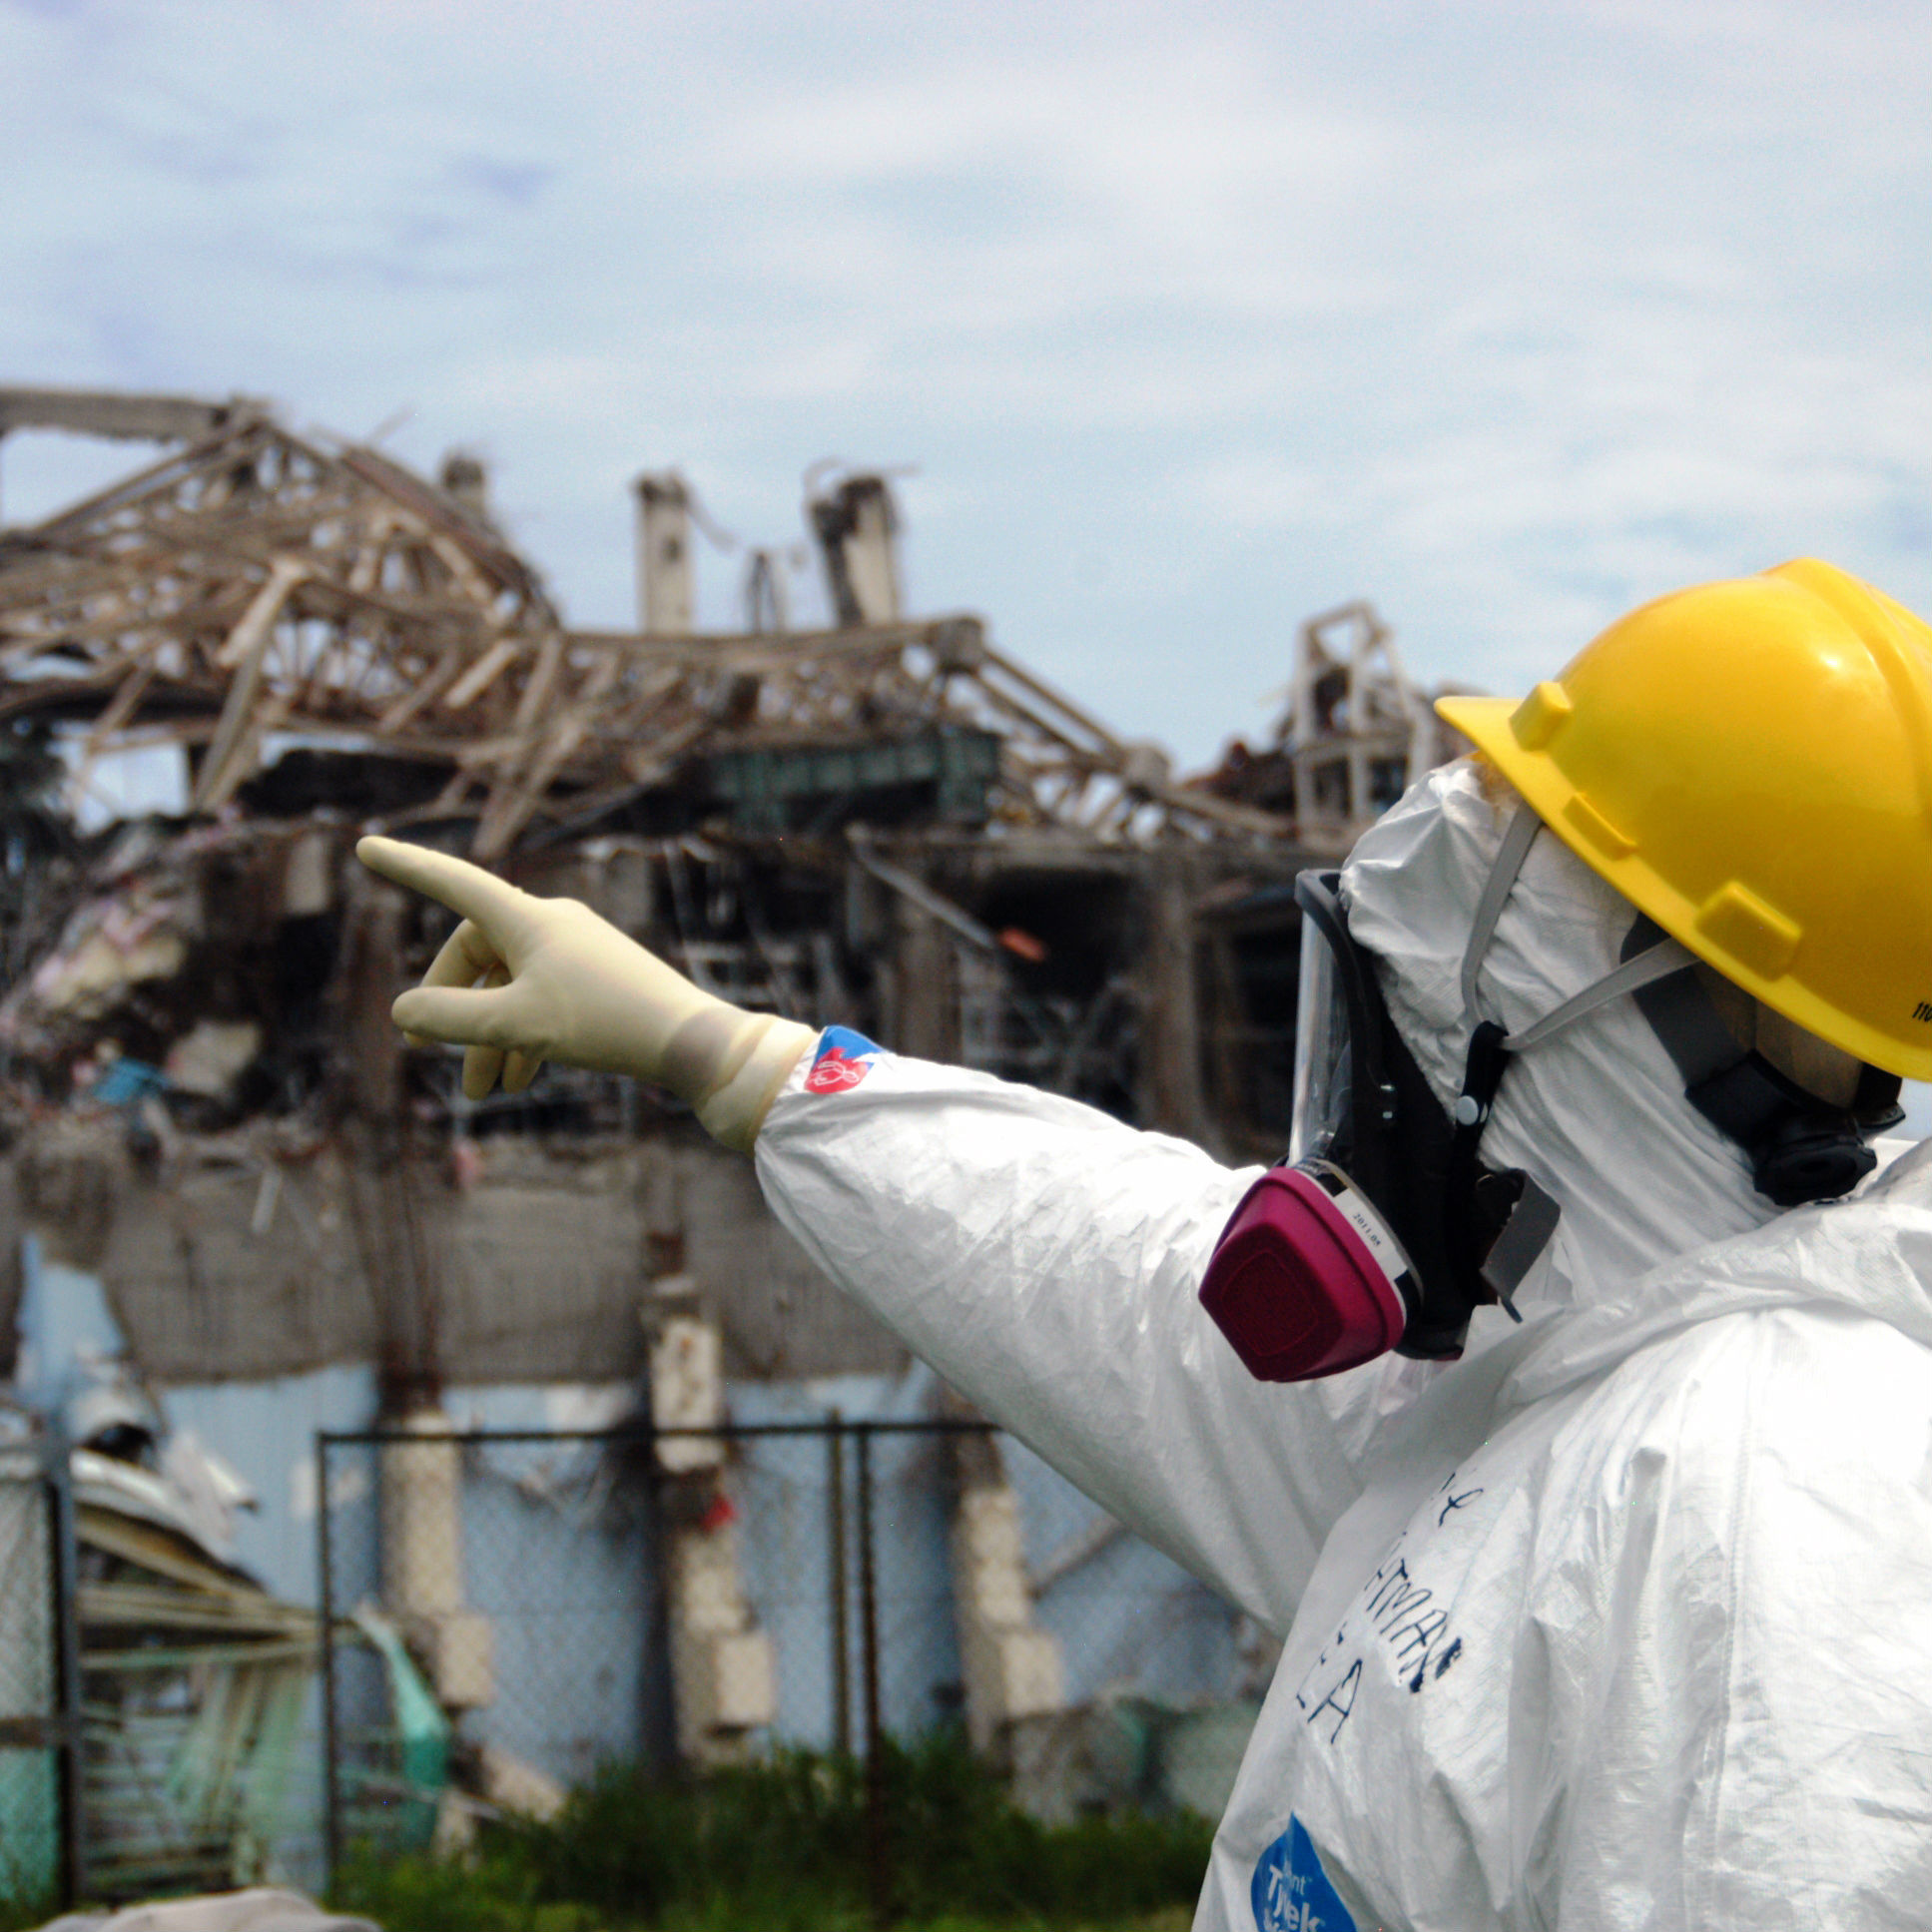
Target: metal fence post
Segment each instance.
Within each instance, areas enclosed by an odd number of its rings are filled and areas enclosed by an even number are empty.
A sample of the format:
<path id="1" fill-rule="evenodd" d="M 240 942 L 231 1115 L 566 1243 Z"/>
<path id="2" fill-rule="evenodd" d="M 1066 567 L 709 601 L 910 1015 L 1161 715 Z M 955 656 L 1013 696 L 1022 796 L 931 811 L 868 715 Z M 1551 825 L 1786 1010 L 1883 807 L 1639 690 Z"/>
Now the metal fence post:
<path id="1" fill-rule="evenodd" d="M 847 1594 L 849 1562 L 847 1550 L 844 1441 L 845 1427 L 841 1413 L 835 1409 L 829 1419 L 827 1436 L 830 1593 L 829 1598 L 832 1644 L 833 1694 L 832 1746 L 841 1755 L 850 1756 L 852 1748 L 848 1611 Z"/>
<path id="2" fill-rule="evenodd" d="M 63 1903 L 72 1909 L 87 1896 L 87 1822 L 85 1805 L 83 1696 L 79 1605 L 78 1531 L 69 1439 L 58 1414 L 48 1417 L 46 1441 L 51 1514 L 57 1676 Z"/>
<path id="3" fill-rule="evenodd" d="M 333 1883 L 341 1853 L 341 1825 L 338 1780 L 338 1734 L 334 1658 L 334 1626 L 329 1436 L 320 1432 L 316 1438 L 320 1648 L 322 1682 L 323 1778 L 323 1852 L 325 1885 Z"/>
<path id="4" fill-rule="evenodd" d="M 678 1768 L 676 1689 L 671 1647 L 672 1626 L 670 1537 L 666 1522 L 665 1491 L 669 1478 L 659 1458 L 660 1430 L 653 1418 L 640 1435 L 646 1563 L 644 1572 L 643 1636 L 644 1653 L 639 1674 L 640 1740 L 643 1756 L 654 1775 L 665 1776 Z"/>
<path id="5" fill-rule="evenodd" d="M 859 1423 L 856 1433 L 862 1642 L 867 1753 L 866 1776 L 869 1864 L 874 1922 L 882 1928 L 891 1924 L 893 1913 L 881 1707 L 874 1513 L 873 1429 L 869 1423 Z"/>

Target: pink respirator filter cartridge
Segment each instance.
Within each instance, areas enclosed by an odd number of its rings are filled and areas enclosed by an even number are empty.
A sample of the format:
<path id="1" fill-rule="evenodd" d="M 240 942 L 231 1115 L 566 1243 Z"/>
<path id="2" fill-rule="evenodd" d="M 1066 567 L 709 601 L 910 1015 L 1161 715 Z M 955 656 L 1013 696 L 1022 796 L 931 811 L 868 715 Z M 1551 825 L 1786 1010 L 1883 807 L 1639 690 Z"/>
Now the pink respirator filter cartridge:
<path id="1" fill-rule="evenodd" d="M 1308 1166 L 1269 1169 L 1241 1201 L 1217 1244 L 1198 1296 L 1252 1375 L 1272 1383 L 1308 1380 L 1339 1373 L 1385 1353 L 1400 1341 L 1405 1327 L 1405 1306 L 1395 1283 L 1408 1266 L 1388 1229 L 1360 1193 L 1334 1167 L 1313 1163 Z"/>

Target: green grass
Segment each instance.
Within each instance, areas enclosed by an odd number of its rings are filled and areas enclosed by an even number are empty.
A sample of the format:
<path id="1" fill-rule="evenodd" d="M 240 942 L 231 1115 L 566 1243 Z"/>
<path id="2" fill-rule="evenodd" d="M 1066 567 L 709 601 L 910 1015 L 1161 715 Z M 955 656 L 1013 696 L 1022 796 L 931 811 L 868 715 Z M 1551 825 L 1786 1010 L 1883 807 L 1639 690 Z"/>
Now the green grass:
<path id="1" fill-rule="evenodd" d="M 752 1767 L 693 1780 L 654 1780 L 630 1768 L 612 1768 L 574 1794 L 553 1822 L 495 1825 L 463 1861 L 358 1852 L 345 1861 L 329 1898 L 335 1909 L 367 1915 L 390 1932 L 609 1932 L 647 1926 L 662 1932 L 730 1932 L 752 1923 L 771 1932 L 867 1932 L 874 1920 L 865 1767 L 850 1760 L 789 1752 Z M 1192 1815 L 1099 1817 L 1046 1827 L 1011 1807 L 1000 1782 L 957 1742 L 943 1738 L 909 1751 L 887 1746 L 884 1815 L 892 1916 L 911 1932 L 1015 1932 L 1015 1928 L 1147 1928 L 1147 1932 L 1182 1932 L 1206 1867 L 1211 1827 Z"/>
<path id="2" fill-rule="evenodd" d="M 45 1924 L 60 1914 L 62 1909 L 55 1894 L 51 1892 L 41 1898 L 8 1899 L 0 1897 L 0 1932 L 23 1932 Z"/>

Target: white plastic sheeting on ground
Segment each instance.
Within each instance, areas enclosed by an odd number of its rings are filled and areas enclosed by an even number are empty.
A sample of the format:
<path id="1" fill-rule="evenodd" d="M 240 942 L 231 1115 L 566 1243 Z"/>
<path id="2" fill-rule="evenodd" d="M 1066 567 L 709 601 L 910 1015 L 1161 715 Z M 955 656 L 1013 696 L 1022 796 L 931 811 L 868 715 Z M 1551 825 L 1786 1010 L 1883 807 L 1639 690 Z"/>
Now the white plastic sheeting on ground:
<path id="1" fill-rule="evenodd" d="M 255 1888 L 236 1892 L 192 1897 L 130 1907 L 111 1913 L 73 1913 L 54 1920 L 41 1932 L 381 1932 L 369 1920 L 330 1913 L 297 1893 L 269 1888 Z"/>

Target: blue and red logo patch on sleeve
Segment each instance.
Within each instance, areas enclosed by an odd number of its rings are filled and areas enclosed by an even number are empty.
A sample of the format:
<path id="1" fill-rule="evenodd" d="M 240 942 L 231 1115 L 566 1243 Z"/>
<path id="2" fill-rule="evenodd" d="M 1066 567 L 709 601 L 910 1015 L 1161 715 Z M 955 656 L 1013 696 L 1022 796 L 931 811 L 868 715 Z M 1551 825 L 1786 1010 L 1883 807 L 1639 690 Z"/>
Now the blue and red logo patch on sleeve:
<path id="1" fill-rule="evenodd" d="M 872 1067 L 883 1055 L 884 1049 L 852 1029 L 833 1025 L 823 1032 L 811 1067 L 804 1083 L 806 1091 L 817 1093 L 835 1093 L 849 1090 L 861 1084 Z"/>

